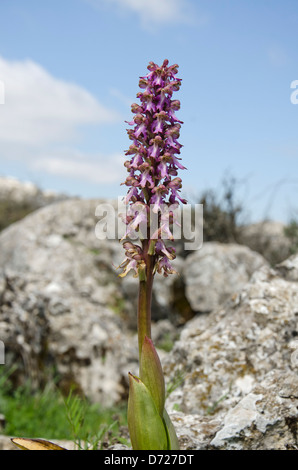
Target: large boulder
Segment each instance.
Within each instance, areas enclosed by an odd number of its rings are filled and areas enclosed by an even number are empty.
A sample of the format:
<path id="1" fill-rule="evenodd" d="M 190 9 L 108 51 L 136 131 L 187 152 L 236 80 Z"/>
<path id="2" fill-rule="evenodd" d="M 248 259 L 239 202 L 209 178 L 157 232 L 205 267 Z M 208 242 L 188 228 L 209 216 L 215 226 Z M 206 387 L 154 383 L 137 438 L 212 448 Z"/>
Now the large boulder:
<path id="1" fill-rule="evenodd" d="M 272 371 L 267 374 L 262 382 L 258 384 L 235 405 L 230 408 L 222 417 L 196 414 L 186 414 L 175 411 L 170 413 L 173 422 L 179 439 L 181 449 L 192 450 L 298 450 L 298 378 L 297 373 L 289 372 Z"/>
<path id="2" fill-rule="evenodd" d="M 120 261 L 119 241 L 101 241 L 96 239 L 94 232 L 96 222 L 95 209 L 100 201 L 85 201 L 77 199 L 60 202 L 41 209 L 4 230 L 0 236 L 0 338 L 5 344 L 5 357 L 7 365 L 13 364 L 18 366 L 16 374 L 18 383 L 23 377 L 30 377 L 34 384 L 46 381 L 53 370 L 58 377 L 62 388 L 69 389 L 73 384 L 91 399 L 110 406 L 126 395 L 126 378 L 129 367 L 135 369 L 137 365 L 137 346 L 132 333 L 126 327 L 120 312 L 129 308 L 119 286 L 121 282 L 113 265 Z"/>
<path id="3" fill-rule="evenodd" d="M 298 282 L 298 255 L 293 255 L 281 263 L 280 263 L 275 267 L 282 277 L 289 281 L 291 281 Z"/>
<path id="4" fill-rule="evenodd" d="M 154 338 L 176 331 L 171 311 L 178 285 L 194 312 L 202 312 L 187 322 L 170 353 L 161 355 L 169 394 L 166 405 L 176 427 L 182 449 L 297 449 L 298 396 L 297 387 L 298 353 L 298 256 L 293 256 L 273 268 L 260 256 L 243 247 L 206 243 L 201 250 L 176 261 L 180 277 L 156 278 L 153 304 L 163 321 L 152 326 Z M 17 365 L 14 380 L 18 382 L 28 377 L 37 385 L 48 380 L 53 370 L 66 391 L 74 385 L 92 400 L 107 406 L 127 397 L 127 373 L 138 369 L 138 348 L 133 321 L 127 321 L 129 312 L 134 312 L 138 286 L 133 278 L 120 279 L 115 268 L 123 260 L 123 249 L 117 240 L 97 240 L 94 231 L 96 222 L 95 209 L 103 201 L 74 199 L 61 202 L 43 208 L 3 231 L 0 236 L 0 338 L 5 344 L 6 366 Z M 206 293 L 205 308 L 201 298 L 196 305 L 195 292 Z M 216 293 L 215 299 L 207 293 L 213 289 Z M 201 276 L 209 271 L 204 282 Z"/>
<path id="5" fill-rule="evenodd" d="M 263 381 L 255 386 L 252 391 L 240 400 L 238 404 L 227 412 L 223 420 L 223 424 L 210 443 L 214 448 L 222 450 L 298 450 L 298 378 L 297 373 L 291 372 L 276 371 L 272 370 L 265 377 Z"/>
<path id="6" fill-rule="evenodd" d="M 263 381 L 268 373 L 274 370 L 280 373 L 293 372 L 297 374 L 298 298 L 298 286 L 292 266 L 297 266 L 297 255 L 286 262 L 283 271 L 264 266 L 254 273 L 249 283 L 236 295 L 219 308 L 209 314 L 199 315 L 187 323 L 173 349 L 166 360 L 165 369 L 170 388 L 175 388 L 169 399 L 169 406 L 178 408 L 186 414 L 224 414 L 234 406 L 256 386 Z M 172 384 L 176 384 L 176 388 Z"/>
<path id="7" fill-rule="evenodd" d="M 193 450 L 298 450 L 298 269 L 298 254 L 284 261 L 273 269 L 265 265 L 254 273 L 249 283 L 233 298 L 209 314 L 201 314 L 188 322 L 170 354 L 165 358 L 164 367 L 169 393 L 166 405 L 176 428 L 182 449 Z"/>
<path id="8" fill-rule="evenodd" d="M 6 345 L 6 362 L 18 365 L 15 378 L 18 383 L 27 377 L 38 384 L 48 379 L 47 374 L 53 369 L 58 376 L 62 387 L 68 388 L 74 384 L 93 400 L 99 401 L 105 405 L 114 403 L 127 395 L 127 374 L 129 370 L 137 371 L 138 350 L 136 337 L 137 315 L 138 280 L 130 274 L 125 278 L 119 278 L 117 268 L 124 258 L 124 250 L 117 237 L 111 238 L 114 226 L 117 236 L 118 212 L 117 201 L 97 200 L 84 200 L 77 198 L 51 204 L 38 210 L 4 230 L 0 235 L 0 338 Z M 181 285 L 177 287 L 179 276 L 171 276 L 166 279 L 158 274 L 154 283 L 152 318 L 157 325 L 153 325 L 154 339 L 168 348 L 177 335 L 175 324 L 179 322 L 179 310 L 175 306 L 175 300 L 183 294 Z M 96 232 L 98 222 L 97 207 L 114 208 L 104 218 L 111 231 L 110 238 L 99 239 Z M 175 261 L 178 271 L 181 267 L 179 256 Z"/>
<path id="9" fill-rule="evenodd" d="M 185 285 L 185 295 L 191 306 L 193 312 L 209 312 L 217 308 L 233 295 L 238 293 L 243 286 L 247 283 L 254 272 L 263 265 L 268 264 L 266 260 L 259 254 L 253 251 L 247 247 L 235 244 L 224 244 L 216 242 L 205 242 L 200 250 L 193 252 L 187 257 L 183 266 L 183 277 Z"/>

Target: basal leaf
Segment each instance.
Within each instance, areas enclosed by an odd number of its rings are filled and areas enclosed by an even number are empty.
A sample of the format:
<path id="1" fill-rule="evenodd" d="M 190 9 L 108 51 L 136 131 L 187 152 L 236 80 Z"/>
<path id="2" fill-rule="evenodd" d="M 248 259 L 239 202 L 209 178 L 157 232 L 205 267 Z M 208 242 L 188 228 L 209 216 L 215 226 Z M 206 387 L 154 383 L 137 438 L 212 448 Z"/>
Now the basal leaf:
<path id="1" fill-rule="evenodd" d="M 18 447 L 23 450 L 68 450 L 58 445 L 46 440 L 39 439 L 17 438 L 12 438 L 11 441 Z"/>

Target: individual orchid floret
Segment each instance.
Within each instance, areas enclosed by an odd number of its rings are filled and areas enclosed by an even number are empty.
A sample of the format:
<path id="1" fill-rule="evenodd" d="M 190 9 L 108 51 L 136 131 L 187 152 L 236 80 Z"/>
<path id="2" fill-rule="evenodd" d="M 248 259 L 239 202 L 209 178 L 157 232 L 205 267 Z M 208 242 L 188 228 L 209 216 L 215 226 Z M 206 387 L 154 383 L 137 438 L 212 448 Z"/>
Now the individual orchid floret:
<path id="1" fill-rule="evenodd" d="M 148 156 L 149 156 L 156 161 L 158 161 L 158 159 L 161 153 L 164 143 L 162 137 L 159 135 L 158 135 L 153 138 L 149 141 L 150 146 L 148 149 Z"/>
<path id="2" fill-rule="evenodd" d="M 159 184 L 159 186 L 154 187 L 152 191 L 153 195 L 150 199 L 150 203 L 153 207 L 152 209 L 154 213 L 158 213 L 161 209 L 164 203 L 164 196 L 168 194 L 168 190 L 166 186 L 163 184 Z"/>
<path id="3" fill-rule="evenodd" d="M 174 260 L 176 256 L 176 251 L 174 247 L 166 247 L 163 241 L 162 240 L 158 240 L 156 243 L 155 248 L 155 252 L 161 256 L 165 256 L 170 260 Z"/>
<path id="4" fill-rule="evenodd" d="M 126 242 L 122 245 L 125 249 L 125 258 L 119 267 L 121 267 L 124 271 L 118 276 L 125 277 L 128 272 L 132 270 L 135 271 L 134 277 L 137 277 L 141 266 L 144 270 L 145 263 L 144 262 L 141 246 L 135 245 L 130 242 Z"/>
<path id="5" fill-rule="evenodd" d="M 149 208 L 145 203 L 140 201 L 136 201 L 128 207 L 126 215 L 121 214 L 123 223 L 126 223 L 127 227 L 126 231 L 122 239 L 122 240 L 126 238 L 135 239 L 138 233 L 140 239 L 146 238 L 147 234 L 148 220 L 148 216 Z"/>
<path id="6" fill-rule="evenodd" d="M 177 271 L 174 269 L 169 260 L 165 255 L 164 257 L 158 260 L 156 267 L 156 272 L 160 273 L 158 274 L 163 274 L 164 277 L 168 277 L 169 274 L 177 274 Z"/>

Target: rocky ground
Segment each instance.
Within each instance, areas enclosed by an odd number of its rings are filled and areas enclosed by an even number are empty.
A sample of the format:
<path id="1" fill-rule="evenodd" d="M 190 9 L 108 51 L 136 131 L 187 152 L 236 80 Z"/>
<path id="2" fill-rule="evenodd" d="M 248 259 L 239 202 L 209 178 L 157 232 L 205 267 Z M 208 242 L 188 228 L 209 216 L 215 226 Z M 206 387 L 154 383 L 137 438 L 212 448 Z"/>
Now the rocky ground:
<path id="1" fill-rule="evenodd" d="M 269 258 L 244 245 L 207 242 L 199 251 L 184 253 L 180 250 L 176 262 L 177 276 L 155 278 L 153 302 L 153 339 L 160 348 L 166 342 L 172 346 L 170 352 L 160 349 L 168 389 L 167 408 L 173 419 L 183 449 L 268 449 L 297 450 L 298 444 L 298 256 L 293 256 L 272 266 Z M 99 401 L 107 407 L 127 398 L 127 371 L 137 372 L 136 310 L 137 282 L 133 277 L 119 278 L 116 268 L 123 259 L 123 250 L 118 240 L 98 240 L 95 235 L 95 209 L 103 200 L 68 199 L 46 205 L 5 229 L 0 235 L 0 338 L 5 344 L 6 365 L 18 364 L 14 379 L 17 385 L 29 376 L 36 386 L 49 379 L 50 370 L 55 369 L 60 377 L 60 387 L 67 391 L 73 383 L 93 401 Z M 279 238 L 267 239 L 267 246 L 274 246 L 274 250 L 285 249 L 286 243 L 280 232 Z"/>

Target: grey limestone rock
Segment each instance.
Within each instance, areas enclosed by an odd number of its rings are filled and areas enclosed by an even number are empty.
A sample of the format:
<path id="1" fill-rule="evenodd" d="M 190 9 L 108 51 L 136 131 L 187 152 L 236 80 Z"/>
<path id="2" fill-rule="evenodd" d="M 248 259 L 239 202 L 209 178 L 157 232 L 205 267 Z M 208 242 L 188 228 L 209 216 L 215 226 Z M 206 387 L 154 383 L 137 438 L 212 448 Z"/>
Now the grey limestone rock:
<path id="1" fill-rule="evenodd" d="M 183 269 L 183 276 L 185 284 L 185 294 L 194 312 L 210 312 L 219 306 L 234 294 L 237 294 L 243 286 L 247 283 L 254 272 L 263 265 L 267 264 L 266 260 L 259 254 L 251 250 L 247 247 L 235 244 L 224 244 L 216 242 L 205 242 L 201 249 L 190 254 L 186 259 Z"/>
<path id="2" fill-rule="evenodd" d="M 209 314 L 199 315 L 186 324 L 179 339 L 167 359 L 165 366 L 166 374 L 170 383 L 180 378 L 181 385 L 168 397 L 171 403 L 187 414 L 225 413 L 251 391 L 255 385 L 263 380 L 271 370 L 297 372 L 296 349 L 298 330 L 298 287 L 297 282 L 285 280 L 274 270 L 265 265 L 254 273 L 250 282 L 233 298 Z"/>
<path id="3" fill-rule="evenodd" d="M 126 383 L 127 367 L 137 367 L 137 348 L 133 333 L 126 328 L 118 309 L 127 306 L 119 287 L 120 282 L 113 264 L 118 255 L 118 240 L 110 243 L 97 240 L 94 234 L 96 220 L 94 214 L 98 201 L 68 200 L 42 208 L 8 228 L 0 234 L 0 337 L 6 347 L 6 363 L 18 364 L 18 380 L 22 380 L 22 376 L 30 377 L 33 383 L 39 384 L 46 380 L 48 372 L 54 369 L 60 378 L 61 386 L 67 388 L 74 384 L 91 399 L 106 405 L 114 404 L 127 394 Z"/>

